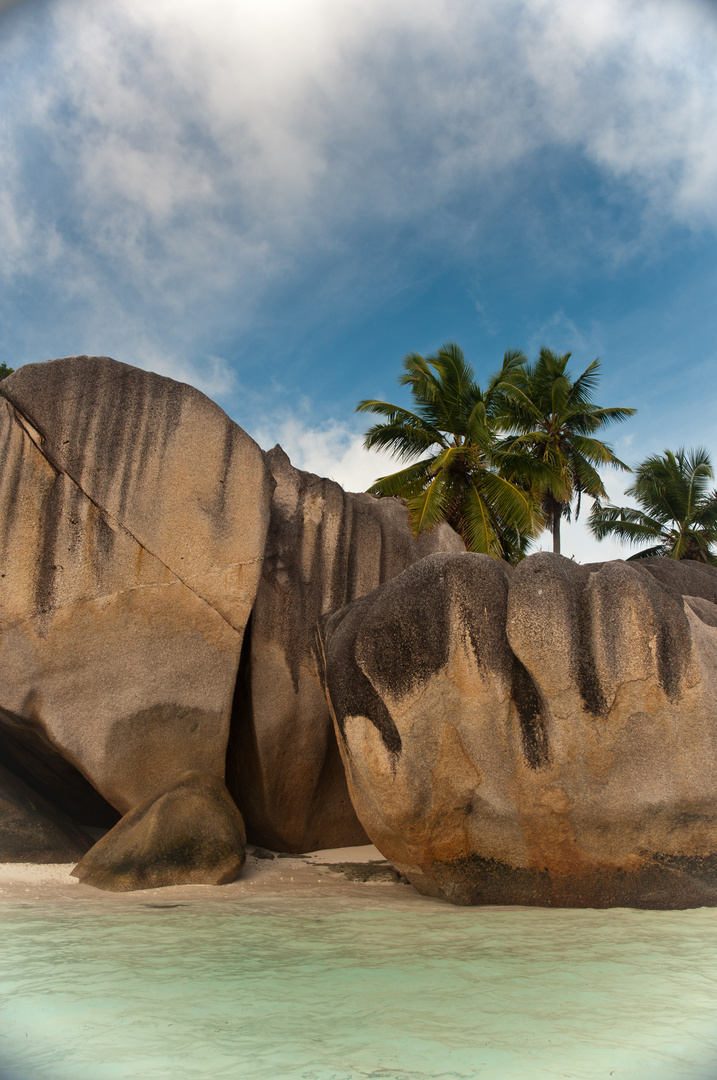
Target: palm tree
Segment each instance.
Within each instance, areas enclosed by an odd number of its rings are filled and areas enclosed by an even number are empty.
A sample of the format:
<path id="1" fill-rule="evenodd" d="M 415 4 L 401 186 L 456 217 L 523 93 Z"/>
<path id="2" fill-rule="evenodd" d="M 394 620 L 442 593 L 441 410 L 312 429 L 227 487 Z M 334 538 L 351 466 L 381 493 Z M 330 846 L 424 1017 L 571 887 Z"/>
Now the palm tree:
<path id="1" fill-rule="evenodd" d="M 570 521 L 572 501 L 577 498 L 576 518 L 579 514 L 581 497 L 585 493 L 596 500 L 607 495 L 596 466 L 607 465 L 630 471 L 614 454 L 610 446 L 593 436 L 610 423 L 621 421 L 634 414 L 636 410 L 622 407 L 602 408 L 593 403 L 600 367 L 596 358 L 574 382 L 567 367 L 571 354 L 558 355 L 543 346 L 534 364 L 525 364 L 514 375 L 502 398 L 504 412 L 500 421 L 502 428 L 512 433 L 501 443 L 501 448 L 514 454 L 522 453 L 541 462 L 546 468 L 546 479 L 539 486 L 547 526 L 552 530 L 554 552 L 560 554 L 560 523 L 563 516 Z"/>
<path id="2" fill-rule="evenodd" d="M 590 529 L 599 540 L 611 535 L 632 545 L 653 541 L 658 542 L 630 557 L 636 559 L 659 555 L 717 565 L 717 557 L 712 547 L 717 543 L 717 490 L 708 488 L 714 476 L 709 455 L 703 447 L 687 450 L 681 448 L 675 453 L 666 449 L 664 454 L 650 456 L 635 469 L 635 483 L 625 493 L 635 498 L 641 509 L 595 504 L 590 516 Z"/>
<path id="3" fill-rule="evenodd" d="M 374 413 L 386 419 L 367 430 L 363 446 L 390 450 L 406 467 L 379 479 L 367 490 L 377 496 L 401 496 L 406 498 L 415 535 L 446 519 L 462 536 L 469 550 L 515 561 L 524 554 L 530 539 L 539 533 L 544 520 L 529 485 L 544 479 L 544 468 L 535 460 L 526 461 L 523 454 L 498 449 L 495 428 L 504 408 L 502 400 L 507 388 L 527 360 L 521 352 L 506 352 L 501 369 L 492 376 L 484 392 L 475 380 L 475 373 L 458 346 L 449 342 L 427 359 L 414 352 L 405 357 L 399 384 L 409 388 L 414 402 L 414 411 L 375 399 L 360 401 L 356 411 Z"/>

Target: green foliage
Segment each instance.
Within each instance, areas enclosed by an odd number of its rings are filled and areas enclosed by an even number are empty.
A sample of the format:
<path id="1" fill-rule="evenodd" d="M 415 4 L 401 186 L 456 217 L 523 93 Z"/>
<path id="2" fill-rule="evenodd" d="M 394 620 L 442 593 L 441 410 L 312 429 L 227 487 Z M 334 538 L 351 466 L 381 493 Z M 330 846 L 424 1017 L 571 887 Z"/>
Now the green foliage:
<path id="1" fill-rule="evenodd" d="M 356 410 L 384 417 L 367 431 L 364 446 L 390 450 L 406 466 L 397 472 L 379 479 L 367 490 L 378 496 L 399 495 L 406 498 L 416 535 L 445 519 L 459 532 L 470 550 L 517 561 L 525 552 L 530 539 L 539 533 L 543 521 L 540 508 L 531 490 L 531 482 L 544 476 L 540 465 L 530 462 L 525 469 L 515 454 L 499 448 L 495 434 L 504 410 L 504 395 L 509 384 L 526 361 L 522 352 L 506 352 L 501 368 L 490 379 L 484 392 L 477 383 L 474 371 L 457 345 L 450 343 L 441 347 L 435 355 L 427 358 L 413 352 L 405 358 L 399 384 L 409 388 L 414 402 L 413 410 L 372 399 L 361 401 Z"/>
<path id="2" fill-rule="evenodd" d="M 13 373 L 14 369 L 11 368 L 3 362 L 0 362 L 0 380 L 1 380 Z"/>
<path id="3" fill-rule="evenodd" d="M 371 399 L 360 402 L 356 411 L 373 413 L 384 418 L 367 431 L 364 446 L 390 450 L 405 467 L 376 481 L 368 491 L 379 496 L 399 495 L 407 499 L 415 534 L 445 519 L 462 535 L 468 549 L 517 562 L 548 522 L 553 526 L 554 549 L 559 551 L 561 516 L 569 516 L 573 499 L 585 493 L 596 499 L 607 494 L 595 466 L 608 465 L 628 469 L 595 434 L 608 424 L 632 416 L 634 409 L 597 407 L 593 402 L 600 364 L 596 359 L 574 383 L 566 366 L 571 354 L 558 356 L 544 347 L 533 365 L 521 351 L 506 352 L 502 365 L 482 391 L 459 346 L 449 342 L 429 358 L 413 353 L 405 358 L 399 383 L 411 391 L 413 410 Z"/>
<path id="4" fill-rule="evenodd" d="M 600 365 L 596 358 L 574 382 L 567 366 L 571 353 L 558 355 L 543 346 L 535 363 L 524 363 L 513 377 L 504 397 L 504 410 L 499 422 L 512 434 L 501 443 L 502 449 L 542 462 L 546 469 L 546 478 L 539 491 L 547 525 L 553 532 L 553 551 L 560 553 L 560 522 L 563 517 L 569 520 L 573 501 L 577 500 L 576 517 L 579 513 L 582 494 L 587 494 L 596 500 L 607 495 L 596 466 L 607 465 L 629 471 L 629 467 L 617 458 L 609 445 L 595 437 L 605 426 L 632 416 L 636 410 L 622 407 L 603 408 L 595 405 L 593 400 L 597 387 Z"/>
<path id="5" fill-rule="evenodd" d="M 588 524 L 598 540 L 611 536 L 635 546 L 646 543 L 651 545 L 630 557 L 636 559 L 659 555 L 702 562 L 717 566 L 717 558 L 714 547 L 717 543 L 717 490 L 709 487 L 714 475 L 709 455 L 704 448 L 665 450 L 664 454 L 650 456 L 635 469 L 635 483 L 625 493 L 635 499 L 641 509 L 595 503 Z"/>

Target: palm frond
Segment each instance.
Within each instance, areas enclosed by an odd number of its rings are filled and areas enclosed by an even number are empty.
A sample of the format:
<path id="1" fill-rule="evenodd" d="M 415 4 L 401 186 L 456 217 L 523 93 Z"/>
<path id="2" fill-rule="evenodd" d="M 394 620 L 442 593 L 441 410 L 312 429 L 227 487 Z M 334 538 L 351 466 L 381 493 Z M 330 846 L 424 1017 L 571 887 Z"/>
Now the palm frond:
<path id="1" fill-rule="evenodd" d="M 407 498 L 413 496 L 428 480 L 435 458 L 429 457 L 406 468 L 379 478 L 367 489 L 368 493 L 381 497 L 394 496 Z"/>
<path id="2" fill-rule="evenodd" d="M 473 486 L 493 508 L 500 519 L 513 524 L 518 531 L 529 534 L 535 531 L 538 522 L 542 523 L 538 502 L 532 494 L 499 474 L 485 471 L 473 480 Z"/>
<path id="3" fill-rule="evenodd" d="M 466 492 L 462 510 L 462 524 L 461 533 L 467 548 L 471 551 L 488 555 L 499 560 L 503 555 L 503 550 L 498 533 L 495 522 L 489 508 L 477 487 L 471 483 Z"/>
<path id="4" fill-rule="evenodd" d="M 422 427 L 397 423 L 393 424 L 388 423 L 373 426 L 366 433 L 363 446 L 367 449 L 379 449 L 388 451 L 399 460 L 408 461 L 412 458 L 422 454 L 436 446 L 445 446 L 444 437 L 440 432 Z"/>
<path id="5" fill-rule="evenodd" d="M 610 445 L 584 435 L 573 434 L 571 441 L 573 449 L 582 457 L 593 464 L 611 466 L 627 472 L 632 471 L 629 466 L 619 459 L 614 453 Z"/>
<path id="6" fill-rule="evenodd" d="M 604 505 L 597 501 L 593 506 L 588 523 L 590 530 L 598 541 L 610 536 L 631 544 L 640 543 L 650 539 L 664 538 L 664 524 L 659 518 L 651 517 L 642 511 L 629 507 L 620 507 L 609 504 Z"/>
<path id="7" fill-rule="evenodd" d="M 651 558 L 657 556 L 666 556 L 668 553 L 668 547 L 664 544 L 659 544 L 652 547 L 639 551 L 628 557 L 627 561 L 634 561 L 642 559 Z"/>
<path id="8" fill-rule="evenodd" d="M 584 493 L 595 499 L 606 497 L 607 493 L 599 473 L 587 459 L 579 453 L 573 451 L 570 455 L 570 470 L 573 482 L 573 487 L 576 493 L 580 494 Z"/>
<path id="9" fill-rule="evenodd" d="M 407 501 L 414 533 L 417 535 L 431 528 L 446 517 L 446 511 L 450 502 L 451 490 L 450 482 L 445 470 L 441 471 L 431 478 L 422 491 L 408 497 Z"/>
<path id="10" fill-rule="evenodd" d="M 620 407 L 596 407 L 591 410 L 592 414 L 599 423 L 599 426 L 605 426 L 610 423 L 621 422 L 631 417 L 636 414 L 638 410 L 634 408 Z"/>
<path id="11" fill-rule="evenodd" d="M 591 403 L 598 384 L 600 372 L 600 362 L 598 358 L 591 362 L 582 374 L 572 383 L 566 404 L 573 408 L 577 406 L 587 405 Z"/>
<path id="12" fill-rule="evenodd" d="M 493 461 L 501 475 L 522 487 L 563 492 L 565 486 L 550 464 L 538 457 L 533 457 L 514 449 L 510 445 L 506 448 L 500 446 L 495 449 L 492 456 Z"/>

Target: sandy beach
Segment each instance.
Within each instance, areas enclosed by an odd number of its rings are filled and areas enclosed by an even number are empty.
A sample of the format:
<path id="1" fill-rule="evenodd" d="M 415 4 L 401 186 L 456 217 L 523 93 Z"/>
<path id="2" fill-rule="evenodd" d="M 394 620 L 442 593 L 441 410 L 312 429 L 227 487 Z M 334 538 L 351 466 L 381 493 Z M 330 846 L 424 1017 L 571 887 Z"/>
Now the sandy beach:
<path id="1" fill-rule="evenodd" d="M 36 901 L 81 902 L 106 900 L 130 905 L 151 902 L 170 904 L 190 900 L 230 900 L 244 897 L 256 899 L 263 896 L 344 897 L 360 902 L 361 898 L 375 900 L 378 890 L 383 900 L 427 902 L 402 879 L 373 845 L 317 851 L 304 855 L 287 855 L 248 845 L 246 866 L 236 882 L 221 886 L 195 885 L 173 886 L 128 892 L 107 892 L 81 883 L 71 875 L 74 864 L 0 863 L 0 901 Z"/>

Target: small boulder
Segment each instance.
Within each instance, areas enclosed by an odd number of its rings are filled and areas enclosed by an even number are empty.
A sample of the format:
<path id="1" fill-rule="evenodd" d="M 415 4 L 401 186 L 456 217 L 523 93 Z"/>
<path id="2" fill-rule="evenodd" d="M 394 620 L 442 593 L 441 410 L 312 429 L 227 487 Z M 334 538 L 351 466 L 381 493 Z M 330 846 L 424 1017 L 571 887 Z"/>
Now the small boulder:
<path id="1" fill-rule="evenodd" d="M 83 883 L 109 891 L 126 891 L 187 884 L 221 885 L 236 880 L 244 866 L 246 837 L 242 817 L 222 782 L 212 776 L 190 771 L 158 797 L 148 799 L 125 815 L 119 823 L 93 846 L 71 873 Z"/>

